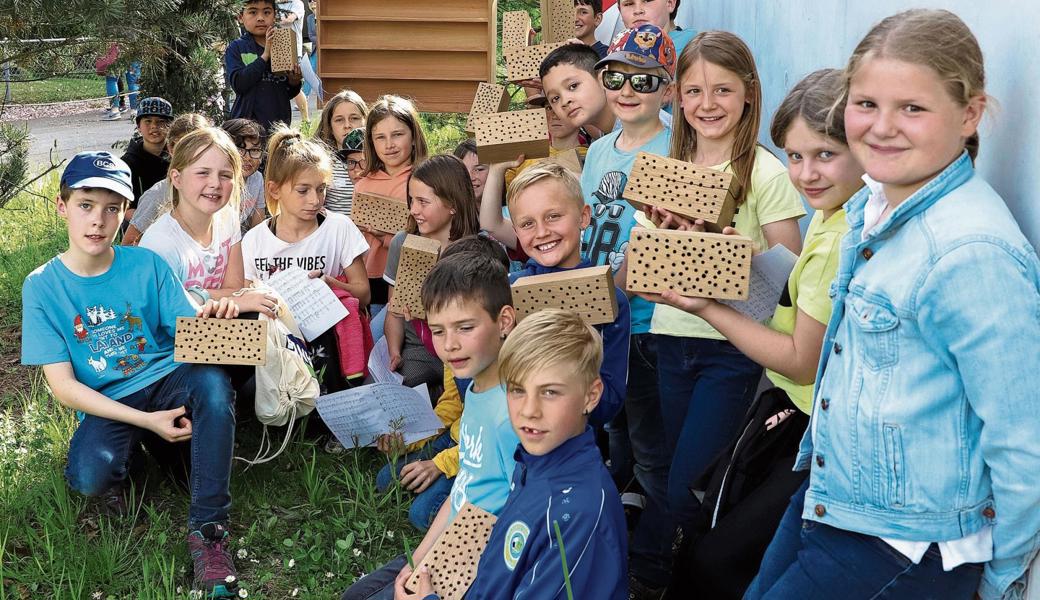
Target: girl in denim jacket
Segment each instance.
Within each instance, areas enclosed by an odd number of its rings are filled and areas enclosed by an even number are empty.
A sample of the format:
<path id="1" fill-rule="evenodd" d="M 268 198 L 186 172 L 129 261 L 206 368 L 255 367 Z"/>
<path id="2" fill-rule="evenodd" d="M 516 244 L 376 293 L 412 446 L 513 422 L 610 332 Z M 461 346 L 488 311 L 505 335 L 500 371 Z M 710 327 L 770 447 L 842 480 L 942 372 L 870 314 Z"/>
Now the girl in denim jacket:
<path id="1" fill-rule="evenodd" d="M 810 428 L 803 441 L 795 469 L 811 468 L 809 481 L 793 499 L 746 598 L 984 598 L 1021 598 L 1025 570 L 1040 545 L 1040 407 L 1036 392 L 1040 383 L 1040 262 L 1001 198 L 972 168 L 978 145 L 977 127 L 986 106 L 982 53 L 975 38 L 959 17 L 942 10 L 912 10 L 887 18 L 873 28 L 855 50 L 846 69 L 847 99 L 845 122 L 850 147 L 867 174 L 867 187 L 846 204 L 850 233 L 843 239 L 837 278 L 832 288 L 834 307 L 825 337 Z"/>

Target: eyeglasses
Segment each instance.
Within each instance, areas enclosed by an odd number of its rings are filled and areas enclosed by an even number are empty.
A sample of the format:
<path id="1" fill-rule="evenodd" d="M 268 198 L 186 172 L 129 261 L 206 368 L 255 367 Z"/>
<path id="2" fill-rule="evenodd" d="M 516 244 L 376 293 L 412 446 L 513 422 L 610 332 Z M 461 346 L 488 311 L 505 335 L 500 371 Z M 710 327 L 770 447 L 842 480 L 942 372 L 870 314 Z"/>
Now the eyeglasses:
<path id="1" fill-rule="evenodd" d="M 244 156 L 253 159 L 261 159 L 265 151 L 261 148 L 247 148 L 240 146 L 238 146 L 239 153 Z"/>
<path id="2" fill-rule="evenodd" d="M 364 169 L 366 168 L 366 164 L 364 159 L 345 159 L 345 164 L 348 170 L 357 168 Z"/>
<path id="3" fill-rule="evenodd" d="M 612 91 L 617 91 L 622 89 L 626 81 L 630 82 L 633 90 L 638 93 L 647 94 L 652 93 L 657 91 L 662 83 L 668 83 L 668 79 L 660 76 L 647 73 L 627 73 L 609 70 L 602 71 L 601 80 L 605 89 Z"/>

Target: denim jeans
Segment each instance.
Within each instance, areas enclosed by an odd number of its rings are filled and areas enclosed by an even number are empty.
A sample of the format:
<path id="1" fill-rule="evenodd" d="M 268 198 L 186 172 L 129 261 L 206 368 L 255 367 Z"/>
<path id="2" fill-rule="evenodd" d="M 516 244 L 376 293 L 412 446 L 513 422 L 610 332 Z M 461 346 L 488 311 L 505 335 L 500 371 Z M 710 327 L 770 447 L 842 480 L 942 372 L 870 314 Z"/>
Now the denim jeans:
<path id="1" fill-rule="evenodd" d="M 370 317 L 370 326 L 374 343 L 384 336 L 384 325 L 387 314 L 386 305 L 379 305 L 373 304 L 369 305 Z"/>
<path id="2" fill-rule="evenodd" d="M 764 557 L 759 573 L 745 594 L 745 600 L 770 599 L 827 600 L 840 597 L 846 600 L 870 599 L 943 600 L 971 600 L 979 586 L 984 565 L 976 563 L 963 564 L 949 572 L 943 571 L 941 556 L 935 544 L 930 547 L 919 564 L 915 564 L 879 538 L 835 528 L 812 521 L 802 521 L 801 516 L 808 479 L 790 501 L 791 502 Z"/>
<path id="3" fill-rule="evenodd" d="M 454 478 L 449 478 L 442 475 L 422 492 L 415 496 L 409 510 L 409 520 L 419 531 L 428 529 L 444 501 L 450 494 Z M 449 432 L 446 431 L 421 448 L 398 459 L 393 465 L 389 464 L 384 465 L 377 475 L 376 480 L 377 489 L 382 492 L 389 488 L 395 480 L 399 480 L 402 468 L 407 464 L 421 460 L 427 460 L 431 459 L 440 452 L 456 445 Z"/>
<path id="4" fill-rule="evenodd" d="M 226 522 L 231 502 L 229 483 L 233 451 L 235 423 L 233 394 L 227 374 L 222 368 L 210 365 L 184 364 L 163 378 L 118 401 L 136 409 L 151 412 L 186 406 L 193 433 L 190 448 L 191 469 L 189 483 L 191 501 L 188 514 L 190 530 L 209 522 Z M 71 439 L 65 476 L 72 488 L 88 496 L 100 496 L 125 480 L 131 459 L 146 439 L 155 436 L 150 431 L 128 424 L 90 415 L 86 415 Z M 167 447 L 176 445 L 164 443 Z"/>
<path id="5" fill-rule="evenodd" d="M 753 399 L 763 368 L 748 358 L 727 341 L 701 338 L 691 338 L 660 335 L 658 339 L 658 371 L 665 439 L 672 453 L 668 482 L 669 509 L 678 526 L 691 522 L 698 504 L 689 490 L 690 486 L 733 439 Z"/>
<path id="6" fill-rule="evenodd" d="M 358 580 L 341 595 L 341 600 L 394 600 L 394 581 L 402 569 L 408 564 L 404 554 L 397 556 L 385 565 Z"/>
<path id="7" fill-rule="evenodd" d="M 138 105 L 138 91 L 139 89 L 138 80 L 140 76 L 141 64 L 136 62 L 131 64 L 125 72 L 130 110 L 136 110 Z M 119 78 L 124 74 L 116 72 L 112 75 L 106 75 L 106 95 L 110 97 L 110 106 L 114 108 L 118 108 L 120 104 L 119 91 Z"/>

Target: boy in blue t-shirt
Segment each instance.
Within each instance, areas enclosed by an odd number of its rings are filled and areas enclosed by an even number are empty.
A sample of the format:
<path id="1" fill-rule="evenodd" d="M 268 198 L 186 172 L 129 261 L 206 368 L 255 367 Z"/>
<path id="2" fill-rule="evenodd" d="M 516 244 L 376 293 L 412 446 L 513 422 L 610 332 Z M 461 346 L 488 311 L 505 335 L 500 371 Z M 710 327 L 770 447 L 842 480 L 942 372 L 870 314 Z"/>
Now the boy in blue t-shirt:
<path id="1" fill-rule="evenodd" d="M 194 560 L 196 587 L 218 597 L 237 594 L 237 576 L 228 547 L 229 483 L 235 422 L 231 386 L 223 370 L 215 366 L 173 363 L 173 352 L 176 317 L 197 315 L 175 275 L 161 258 L 149 250 L 112 245 L 126 209 L 133 196 L 129 166 L 107 152 L 83 152 L 72 158 L 62 176 L 57 211 L 67 222 L 70 248 L 25 277 L 22 294 L 22 364 L 40 365 L 56 400 L 85 415 L 71 439 L 65 475 L 71 487 L 88 496 L 106 496 L 116 511 L 125 511 L 124 492 L 132 456 L 144 442 L 158 449 L 164 444 L 203 440 L 205 451 L 192 451 L 188 545 Z M 198 315 L 234 318 L 238 309 L 227 299 L 206 303 Z"/>
<path id="2" fill-rule="evenodd" d="M 476 577 L 464 598 L 490 600 L 525 598 L 551 600 L 568 598 L 614 600 L 628 599 L 625 520 L 616 489 L 600 457 L 588 419 L 595 409 L 603 391 L 600 364 L 603 357 L 599 336 L 574 313 L 555 309 L 540 311 L 523 319 L 500 350 L 499 373 L 506 386 L 510 422 L 520 441 L 508 499 L 502 509 L 477 566 Z M 435 600 L 428 574 L 420 574 L 420 587 L 414 595 L 398 589 L 397 600 Z M 561 555 L 566 554 L 566 577 Z"/>
<path id="3" fill-rule="evenodd" d="M 423 282 L 421 297 L 437 355 L 458 377 L 471 379 L 465 400 L 459 431 L 459 469 L 448 498 L 442 505 L 423 539 L 413 552 L 413 564 L 419 564 L 466 501 L 495 515 L 501 510 L 509 494 L 518 438 L 510 424 L 504 389 L 498 377 L 498 352 L 515 322 L 507 271 L 499 261 L 483 252 L 463 251 L 440 259 Z M 412 573 L 403 555 L 353 584 L 342 596 L 342 600 L 389 600 Z"/>
<path id="4" fill-rule="evenodd" d="M 269 41 L 276 29 L 276 5 L 274 0 L 244 0 L 239 16 L 239 22 L 246 31 L 240 38 L 231 42 L 225 53 L 225 72 L 228 83 L 235 92 L 235 100 L 231 110 L 231 118 L 241 118 L 252 119 L 260 124 L 266 138 L 275 122 L 280 122 L 289 125 L 292 119 L 291 102 L 300 92 L 302 77 L 297 63 L 287 75 L 276 75 L 271 71 Z"/>

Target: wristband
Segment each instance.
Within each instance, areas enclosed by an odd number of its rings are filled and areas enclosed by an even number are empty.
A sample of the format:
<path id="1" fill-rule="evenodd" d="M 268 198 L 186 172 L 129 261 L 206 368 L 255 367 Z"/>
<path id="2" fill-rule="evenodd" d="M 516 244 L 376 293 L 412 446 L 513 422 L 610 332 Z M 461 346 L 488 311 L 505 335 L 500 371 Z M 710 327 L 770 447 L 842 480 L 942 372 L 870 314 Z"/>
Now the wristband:
<path id="1" fill-rule="evenodd" d="M 435 593 L 431 593 L 424 597 L 422 600 L 441 600 L 441 597 Z"/>
<path id="2" fill-rule="evenodd" d="M 204 305 L 210 298 L 209 292 L 205 289 L 198 285 L 194 285 L 187 288 L 185 290 L 197 299 L 199 305 Z"/>

